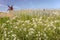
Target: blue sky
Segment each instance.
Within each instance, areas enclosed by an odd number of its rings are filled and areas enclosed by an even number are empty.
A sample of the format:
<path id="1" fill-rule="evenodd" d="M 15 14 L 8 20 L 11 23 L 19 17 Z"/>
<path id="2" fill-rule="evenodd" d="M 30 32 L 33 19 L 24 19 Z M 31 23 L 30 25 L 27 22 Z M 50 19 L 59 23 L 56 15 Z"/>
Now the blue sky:
<path id="1" fill-rule="evenodd" d="M 45 9 L 43 8 L 50 9 L 60 9 L 60 0 L 0 0 L 0 11 L 6 11 L 8 9 L 7 5 L 13 5 L 15 10 L 16 8 L 17 10 L 22 9 L 28 9 L 26 8 L 31 9 Z"/>

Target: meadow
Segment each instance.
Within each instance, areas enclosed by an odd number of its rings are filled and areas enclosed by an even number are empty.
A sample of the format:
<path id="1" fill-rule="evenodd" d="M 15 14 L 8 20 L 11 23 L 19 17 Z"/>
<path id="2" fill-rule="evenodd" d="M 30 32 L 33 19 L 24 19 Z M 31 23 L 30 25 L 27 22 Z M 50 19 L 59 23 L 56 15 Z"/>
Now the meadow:
<path id="1" fill-rule="evenodd" d="M 59 10 L 46 10 L 44 11 L 44 10 L 19 10 L 19 11 L 11 11 L 11 12 L 9 12 L 9 14 L 13 14 L 14 16 L 3 16 L 2 18 L 0 14 L 0 40 L 60 40 L 60 11 Z M 6 15 L 2 13 L 3 15 Z M 0 13 L 1 14 L 1 13 Z"/>

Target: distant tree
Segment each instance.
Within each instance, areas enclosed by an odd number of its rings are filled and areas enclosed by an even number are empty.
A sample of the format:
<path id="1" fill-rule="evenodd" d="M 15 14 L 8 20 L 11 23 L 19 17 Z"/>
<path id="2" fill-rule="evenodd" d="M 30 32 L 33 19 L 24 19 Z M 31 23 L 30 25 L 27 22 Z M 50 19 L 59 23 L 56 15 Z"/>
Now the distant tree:
<path id="1" fill-rule="evenodd" d="M 42 10 L 45 11 L 45 9 Z"/>

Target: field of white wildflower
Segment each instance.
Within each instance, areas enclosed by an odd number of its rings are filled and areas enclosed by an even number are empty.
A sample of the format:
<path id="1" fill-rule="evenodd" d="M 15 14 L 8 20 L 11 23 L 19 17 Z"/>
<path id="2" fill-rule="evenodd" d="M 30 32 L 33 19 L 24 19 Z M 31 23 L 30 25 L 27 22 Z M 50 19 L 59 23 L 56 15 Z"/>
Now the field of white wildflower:
<path id="1" fill-rule="evenodd" d="M 16 11 L 18 12 L 14 11 L 16 12 L 10 12 L 16 15 L 12 18 L 7 17 L 5 16 L 6 17 L 1 17 L 0 20 L 0 40 L 60 40 L 60 16 L 59 12 L 55 11 L 27 11 L 23 10 L 25 11 Z"/>

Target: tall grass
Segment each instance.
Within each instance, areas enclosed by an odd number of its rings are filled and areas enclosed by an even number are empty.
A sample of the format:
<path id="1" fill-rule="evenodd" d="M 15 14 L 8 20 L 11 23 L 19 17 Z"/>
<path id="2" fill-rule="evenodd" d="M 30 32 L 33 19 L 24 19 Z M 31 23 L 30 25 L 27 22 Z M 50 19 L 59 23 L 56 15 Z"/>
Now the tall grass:
<path id="1" fill-rule="evenodd" d="M 60 40 L 60 14 L 59 13 L 56 13 L 55 12 L 53 13 L 53 11 L 50 12 L 50 11 L 40 11 L 40 12 L 39 11 L 31 11 L 30 13 L 29 11 L 14 11 L 10 13 L 15 14 L 16 16 L 12 18 L 9 18 L 9 17 L 3 17 L 3 18 L 0 18 L 0 40 Z M 54 14 L 55 13 L 55 14 Z M 58 15 L 57 15 L 58 14 Z"/>

